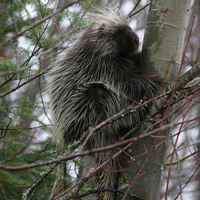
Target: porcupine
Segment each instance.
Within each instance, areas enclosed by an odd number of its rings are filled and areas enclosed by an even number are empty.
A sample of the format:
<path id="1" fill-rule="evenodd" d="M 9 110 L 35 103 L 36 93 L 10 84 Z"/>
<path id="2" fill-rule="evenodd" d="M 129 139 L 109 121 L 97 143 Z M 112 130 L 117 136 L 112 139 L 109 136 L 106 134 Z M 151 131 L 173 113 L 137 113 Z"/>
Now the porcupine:
<path id="1" fill-rule="evenodd" d="M 122 17 L 119 11 L 114 11 L 110 8 L 101 8 L 96 10 L 94 14 L 90 14 L 92 23 L 82 36 L 71 48 L 67 50 L 65 55 L 56 61 L 50 75 L 50 79 L 48 83 L 48 89 L 50 96 L 50 103 L 56 128 L 55 131 L 55 136 L 59 142 L 63 141 L 67 144 L 72 144 L 75 140 L 79 140 L 83 133 L 87 131 L 90 126 L 94 127 L 101 122 L 112 116 L 133 103 L 138 103 L 141 99 L 145 98 L 149 99 L 155 96 L 160 87 L 161 81 L 157 76 L 153 76 L 147 77 L 140 75 L 140 65 L 139 38 L 131 29 L 128 24 L 126 19 Z M 134 127 L 135 124 L 143 120 L 146 109 L 141 110 L 143 111 L 134 112 L 134 114 L 126 116 L 114 122 L 96 133 L 92 135 L 85 147 L 87 149 L 97 148 L 116 143 L 120 137 L 124 136 L 127 131 Z M 105 166 L 104 170 L 98 173 L 97 178 L 98 182 L 96 187 L 100 190 L 103 189 L 117 189 L 118 175 L 114 170 L 119 169 L 119 163 L 117 159 L 113 159 Z M 97 164 L 101 164 L 112 156 L 112 151 L 106 151 L 94 156 Z M 98 199 L 107 200 L 112 200 L 116 199 L 116 193 L 112 191 L 98 193 Z"/>

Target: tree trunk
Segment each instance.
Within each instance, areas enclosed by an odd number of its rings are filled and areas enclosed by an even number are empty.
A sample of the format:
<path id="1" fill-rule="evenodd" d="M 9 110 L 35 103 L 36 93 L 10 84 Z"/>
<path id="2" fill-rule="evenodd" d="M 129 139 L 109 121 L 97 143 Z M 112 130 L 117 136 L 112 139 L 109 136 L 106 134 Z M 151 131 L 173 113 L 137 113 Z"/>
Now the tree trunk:
<path id="1" fill-rule="evenodd" d="M 169 82 L 176 78 L 176 73 L 180 66 L 183 51 L 186 25 L 189 13 L 190 4 L 190 0 L 182 0 L 178 1 L 170 0 L 165 1 L 163 0 L 152 0 L 151 2 L 144 39 L 142 55 L 142 64 L 143 74 L 146 75 L 158 74 L 162 77 L 166 77 Z M 160 151 L 165 148 L 165 144 L 153 149 L 153 146 L 155 139 L 149 137 L 140 141 L 128 151 L 131 151 L 133 156 L 144 155 L 134 160 L 130 161 L 130 156 L 126 161 L 129 166 L 133 166 L 133 169 L 126 172 L 128 179 L 128 186 L 132 186 L 129 193 L 145 200 L 160 200 L 159 196 L 160 192 L 162 175 L 162 169 L 165 153 Z M 126 199 L 134 199 L 127 196 Z M 169 133 L 161 133 L 165 135 Z M 151 155 L 157 155 L 152 157 Z M 162 140 L 160 139 L 158 143 Z"/>

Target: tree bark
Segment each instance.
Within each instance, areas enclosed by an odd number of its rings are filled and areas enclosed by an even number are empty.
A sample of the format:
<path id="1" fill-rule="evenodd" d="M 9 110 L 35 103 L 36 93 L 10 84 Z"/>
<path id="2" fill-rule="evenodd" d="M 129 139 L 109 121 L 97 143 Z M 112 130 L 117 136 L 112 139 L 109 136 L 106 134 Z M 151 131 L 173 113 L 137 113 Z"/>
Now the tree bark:
<path id="1" fill-rule="evenodd" d="M 185 33 L 187 20 L 189 16 L 190 0 L 182 0 L 178 1 L 170 0 L 151 0 L 150 8 L 145 33 L 142 54 L 141 65 L 144 76 L 145 75 L 159 74 L 161 77 L 165 77 L 169 82 L 175 79 L 176 75 L 181 63 L 184 44 Z M 141 140 L 129 150 L 135 156 L 145 154 L 137 159 L 131 161 L 127 158 L 126 162 L 129 162 L 129 166 L 134 166 L 132 170 L 127 171 L 128 182 L 128 186 L 132 186 L 129 193 L 146 200 L 160 200 L 159 196 L 160 192 L 162 176 L 162 168 L 165 156 L 164 150 L 166 143 L 163 144 L 156 148 L 153 148 L 153 146 L 155 139 L 149 137 L 143 140 Z M 127 196 L 126 199 L 134 199 Z M 169 134 L 165 132 L 162 136 Z M 161 140 L 159 138 L 157 145 Z M 130 185 L 132 181 L 133 185 Z"/>

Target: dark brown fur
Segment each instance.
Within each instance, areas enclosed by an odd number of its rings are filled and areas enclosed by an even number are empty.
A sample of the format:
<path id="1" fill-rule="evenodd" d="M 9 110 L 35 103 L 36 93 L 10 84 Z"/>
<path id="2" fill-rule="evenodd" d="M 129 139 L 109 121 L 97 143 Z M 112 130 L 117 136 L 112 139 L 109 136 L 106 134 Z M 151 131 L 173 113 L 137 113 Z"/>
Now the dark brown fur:
<path id="1" fill-rule="evenodd" d="M 138 103 L 141 99 L 154 97 L 159 89 L 161 82 L 157 77 L 145 77 L 140 74 L 140 53 L 138 52 L 139 40 L 138 36 L 134 33 L 121 16 L 111 10 L 101 9 L 98 14 L 94 14 L 95 21 L 83 35 L 81 39 L 68 51 L 64 57 L 57 61 L 54 68 L 51 73 L 51 77 L 49 83 L 49 91 L 51 100 L 51 106 L 56 126 L 56 136 L 60 142 L 64 140 L 66 144 L 70 144 L 79 139 L 86 130 L 91 126 L 93 127 L 127 107 L 134 102 Z M 87 149 L 97 148 L 116 143 L 119 137 L 124 136 L 127 130 L 129 130 L 142 120 L 147 110 L 143 109 L 141 111 L 117 120 L 91 137 L 86 146 Z M 110 171 L 119 169 L 119 162 L 115 159 L 110 162 L 101 173 L 98 174 L 98 181 L 97 188 L 102 189 L 117 189 L 118 174 Z M 101 164 L 113 154 L 108 151 L 100 153 L 95 158 L 97 164 Z M 98 199 L 109 200 L 114 200 L 117 195 L 113 192 L 103 192 L 98 195 Z"/>

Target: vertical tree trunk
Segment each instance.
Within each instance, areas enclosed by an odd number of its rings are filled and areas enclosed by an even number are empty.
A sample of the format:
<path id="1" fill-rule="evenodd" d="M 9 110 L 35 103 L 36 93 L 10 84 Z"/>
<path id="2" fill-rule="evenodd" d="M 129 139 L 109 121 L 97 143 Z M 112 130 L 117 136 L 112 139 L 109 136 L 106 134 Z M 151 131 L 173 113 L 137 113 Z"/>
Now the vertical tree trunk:
<path id="1" fill-rule="evenodd" d="M 175 79 L 176 73 L 179 68 L 181 61 L 184 44 L 186 26 L 190 5 L 190 0 L 182 0 L 178 1 L 172 0 L 152 0 L 151 3 L 145 32 L 142 56 L 142 64 L 143 74 L 146 75 L 158 74 L 163 77 L 166 77 L 170 81 Z M 129 186 L 131 182 L 134 182 L 129 193 L 146 200 L 160 200 L 159 196 L 161 187 L 162 169 L 164 158 L 165 156 L 163 152 L 159 153 L 165 146 L 164 144 L 155 149 L 152 149 L 154 143 L 154 139 L 149 137 L 143 140 L 141 140 L 130 150 L 134 156 L 145 154 L 137 159 L 131 161 L 127 157 L 127 162 L 129 162 L 129 166 L 134 166 L 132 170 L 127 171 L 127 176 L 129 180 Z M 127 196 L 126 199 L 134 199 Z M 150 154 L 156 156 L 151 157 Z M 142 170 L 139 175 L 140 168 Z M 137 177 L 135 181 L 133 181 L 135 177 Z M 141 166 L 145 163 L 145 166 Z"/>
<path id="2" fill-rule="evenodd" d="M 185 36 L 187 21 L 189 16 L 190 0 L 182 0 L 178 1 L 170 0 L 166 1 L 152 0 L 150 7 L 148 19 L 146 27 L 143 46 L 142 59 L 142 68 L 145 75 L 150 74 L 158 73 L 162 76 L 164 76 L 168 73 L 167 77 L 170 81 L 174 79 L 177 71 L 180 65 L 182 56 L 183 49 Z"/>

